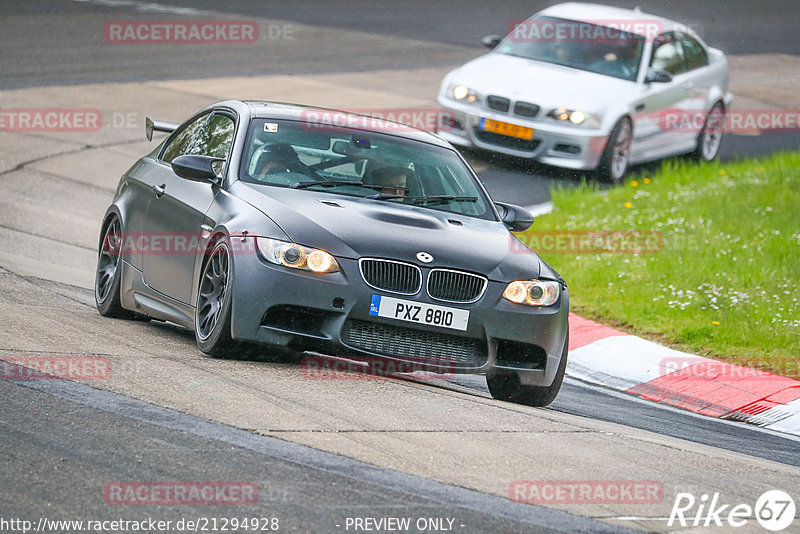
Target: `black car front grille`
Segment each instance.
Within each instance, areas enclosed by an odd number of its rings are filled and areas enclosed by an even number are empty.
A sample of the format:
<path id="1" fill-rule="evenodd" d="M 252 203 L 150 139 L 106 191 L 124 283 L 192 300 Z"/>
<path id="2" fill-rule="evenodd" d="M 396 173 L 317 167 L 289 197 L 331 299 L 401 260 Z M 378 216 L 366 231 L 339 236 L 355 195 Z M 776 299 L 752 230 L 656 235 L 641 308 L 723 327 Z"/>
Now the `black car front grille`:
<path id="1" fill-rule="evenodd" d="M 342 341 L 350 347 L 384 356 L 434 362 L 444 367 L 452 366 L 459 367 L 480 367 L 488 360 L 481 340 L 451 335 L 439 332 L 432 332 L 353 319 L 346 322 L 342 330 Z"/>
<path id="2" fill-rule="evenodd" d="M 374 259 L 361 259 L 360 264 L 360 271 L 365 282 L 374 288 L 390 292 L 406 294 L 415 294 L 421 289 L 422 277 L 419 267 L 414 265 L 390 260 Z"/>
<path id="3" fill-rule="evenodd" d="M 476 128 L 474 131 L 477 138 L 481 141 L 486 143 L 517 150 L 529 152 L 533 152 L 537 148 L 540 143 L 539 139 L 526 140 L 486 131 Z"/>
<path id="4" fill-rule="evenodd" d="M 487 99 L 487 104 L 490 109 L 501 112 L 508 112 L 510 105 L 510 99 L 493 95 L 489 95 Z"/>
<path id="5" fill-rule="evenodd" d="M 457 271 L 442 269 L 432 269 L 428 277 L 428 283 L 427 287 L 428 293 L 434 299 L 452 302 L 468 303 L 478 300 L 482 295 L 486 287 L 487 282 L 486 278 L 478 275 Z"/>
<path id="6" fill-rule="evenodd" d="M 531 118 L 536 116 L 540 110 L 540 106 L 526 102 L 519 101 L 515 103 L 513 111 L 514 114 L 519 116 Z"/>

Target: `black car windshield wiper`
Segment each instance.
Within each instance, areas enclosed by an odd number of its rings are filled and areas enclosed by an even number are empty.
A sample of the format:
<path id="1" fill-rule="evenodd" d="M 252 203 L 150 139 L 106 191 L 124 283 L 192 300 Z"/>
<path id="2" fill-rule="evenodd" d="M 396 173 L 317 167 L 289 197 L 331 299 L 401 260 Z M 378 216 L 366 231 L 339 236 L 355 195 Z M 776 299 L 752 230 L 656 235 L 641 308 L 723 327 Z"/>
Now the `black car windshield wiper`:
<path id="1" fill-rule="evenodd" d="M 358 181 L 342 180 L 329 180 L 327 181 L 308 181 L 298 182 L 291 185 L 290 188 L 299 189 L 309 188 L 314 186 L 327 187 L 347 186 L 347 185 L 371 188 L 375 187 Z"/>
<path id="2" fill-rule="evenodd" d="M 402 199 L 409 198 L 404 195 L 379 192 L 379 193 L 372 195 L 364 197 L 364 198 L 368 199 L 381 200 L 385 200 Z M 368 185 L 364 187 L 369 187 Z"/>
<path id="3" fill-rule="evenodd" d="M 414 197 L 407 197 L 408 201 L 415 204 L 441 204 L 453 201 L 458 202 L 478 202 L 478 197 L 445 195 L 438 195 L 436 196 Z"/>

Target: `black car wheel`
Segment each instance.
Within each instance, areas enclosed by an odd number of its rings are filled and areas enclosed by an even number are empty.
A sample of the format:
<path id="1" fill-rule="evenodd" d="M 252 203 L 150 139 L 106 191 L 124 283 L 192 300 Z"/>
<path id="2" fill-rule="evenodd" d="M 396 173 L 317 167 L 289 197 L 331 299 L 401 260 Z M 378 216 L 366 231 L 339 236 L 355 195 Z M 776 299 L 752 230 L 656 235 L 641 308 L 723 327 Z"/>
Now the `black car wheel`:
<path id="1" fill-rule="evenodd" d="M 233 276 L 230 249 L 226 240 L 221 239 L 214 245 L 205 263 L 199 283 L 195 321 L 195 335 L 198 346 L 205 353 L 214 357 L 231 357 L 238 344 L 231 339 L 231 302 L 232 298 L 230 288 Z"/>
<path id="2" fill-rule="evenodd" d="M 629 165 L 631 145 L 633 137 L 632 132 L 632 125 L 630 119 L 624 117 L 616 124 L 609 137 L 596 171 L 597 177 L 615 184 L 622 182 Z"/>
<path id="3" fill-rule="evenodd" d="M 487 376 L 487 384 L 492 397 L 499 400 L 538 407 L 548 406 L 555 399 L 561 387 L 565 372 L 568 353 L 569 336 L 567 334 L 560 362 L 555 378 L 550 386 L 527 386 L 520 384 L 519 378 L 516 373 L 497 373 L 491 376 Z"/>
<path id="4" fill-rule="evenodd" d="M 95 286 L 95 296 L 96 306 L 100 314 L 107 317 L 128 317 L 132 314 L 121 307 L 120 296 L 120 285 L 119 266 L 122 243 L 121 224 L 118 217 L 112 215 L 105 228 L 99 250 Z"/>

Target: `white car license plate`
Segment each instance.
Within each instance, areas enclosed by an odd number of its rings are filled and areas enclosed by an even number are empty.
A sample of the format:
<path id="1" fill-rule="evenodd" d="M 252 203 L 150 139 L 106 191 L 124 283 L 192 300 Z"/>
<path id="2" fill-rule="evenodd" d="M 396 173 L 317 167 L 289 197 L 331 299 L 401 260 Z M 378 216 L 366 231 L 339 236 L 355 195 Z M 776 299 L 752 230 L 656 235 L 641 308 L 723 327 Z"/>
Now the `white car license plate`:
<path id="1" fill-rule="evenodd" d="M 373 295 L 371 301 L 369 312 L 370 315 L 429 325 L 442 327 L 465 331 L 468 325 L 469 310 L 458 309 L 418 302 L 404 300 L 378 295 Z"/>

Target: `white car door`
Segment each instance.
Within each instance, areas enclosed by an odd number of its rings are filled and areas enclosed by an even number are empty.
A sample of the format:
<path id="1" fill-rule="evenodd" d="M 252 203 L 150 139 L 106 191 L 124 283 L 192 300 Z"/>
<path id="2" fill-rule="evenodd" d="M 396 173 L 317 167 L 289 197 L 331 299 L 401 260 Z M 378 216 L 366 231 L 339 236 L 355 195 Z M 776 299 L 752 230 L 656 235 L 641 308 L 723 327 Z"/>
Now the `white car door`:
<path id="1" fill-rule="evenodd" d="M 687 92 L 686 99 L 686 106 L 687 112 L 683 121 L 683 127 L 679 129 L 681 151 L 687 151 L 695 148 L 698 136 L 705 122 L 709 106 L 709 95 L 715 83 L 718 83 L 718 74 L 709 65 L 708 53 L 700 43 L 690 35 L 678 32 L 677 36 L 681 45 L 684 59 L 684 71 L 681 75 Z"/>
<path id="2" fill-rule="evenodd" d="M 648 65 L 648 76 L 658 73 L 667 73 L 673 77 L 670 81 L 646 81 L 642 96 L 639 100 L 634 117 L 634 144 L 632 148 L 631 161 L 638 162 L 656 159 L 676 152 L 685 141 L 685 135 L 679 130 L 684 127 L 678 121 L 691 105 L 690 92 L 694 83 L 694 75 L 686 70 L 686 64 L 681 45 L 675 34 L 671 32 L 659 36 L 654 40 Z"/>

